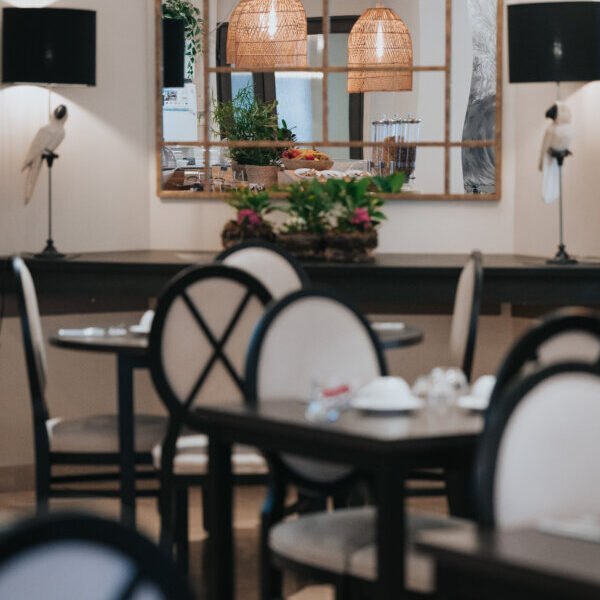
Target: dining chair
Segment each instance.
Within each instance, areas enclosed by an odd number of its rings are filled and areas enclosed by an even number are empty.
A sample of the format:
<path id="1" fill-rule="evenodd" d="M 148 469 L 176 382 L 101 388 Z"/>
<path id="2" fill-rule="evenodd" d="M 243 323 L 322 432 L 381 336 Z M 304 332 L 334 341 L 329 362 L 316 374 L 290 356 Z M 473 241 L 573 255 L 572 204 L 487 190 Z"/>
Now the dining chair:
<path id="1" fill-rule="evenodd" d="M 506 354 L 496 375 L 496 382 L 490 398 L 490 405 L 494 404 L 511 382 L 540 368 L 559 362 L 574 361 L 593 364 L 600 362 L 600 313 L 584 308 L 568 307 L 553 312 L 547 315 L 516 341 Z"/>
<path id="2" fill-rule="evenodd" d="M 84 598 L 91 600 L 163 599 L 192 600 L 194 596 L 186 579 L 153 543 L 133 530 L 107 519 L 75 513 L 63 514 L 56 513 L 27 519 L 7 528 L 0 536 L 0 598 L 60 600 L 68 598 Z"/>
<path id="3" fill-rule="evenodd" d="M 269 308 L 254 332 L 249 350 L 246 370 L 247 388 L 247 402 L 252 405 L 272 399 L 295 401 L 312 398 L 318 380 L 334 379 L 340 383 L 365 382 L 387 373 L 387 367 L 380 344 L 365 318 L 349 303 L 336 293 L 304 289 L 291 293 Z M 285 514 L 284 502 L 289 486 L 296 486 L 307 497 L 320 497 L 346 494 L 357 481 L 357 474 L 351 466 L 343 466 L 286 455 L 272 455 L 267 455 L 271 475 L 268 496 L 263 506 L 261 528 L 261 598 L 270 600 L 281 597 L 282 578 L 280 570 L 274 562 L 298 569 L 306 570 L 306 562 L 300 558 L 312 548 L 302 545 L 301 537 L 289 539 L 290 553 L 284 553 L 273 541 L 279 539 L 272 533 Z M 313 573 L 341 588 L 343 580 L 339 573 L 312 565 Z M 327 531 L 323 530 L 319 536 L 324 547 L 329 548 Z M 336 560 L 333 549 L 328 560 Z"/>
<path id="4" fill-rule="evenodd" d="M 12 267 L 16 282 L 16 288 L 32 408 L 35 457 L 36 503 L 38 512 L 48 510 L 49 499 L 53 497 L 85 497 L 90 496 L 119 497 L 119 489 L 106 489 L 106 482 L 119 481 L 119 472 L 98 472 L 97 466 L 118 467 L 120 453 L 118 419 L 116 414 L 102 414 L 73 418 L 51 417 L 46 397 L 47 363 L 44 339 L 35 286 L 29 269 L 20 257 L 12 257 Z M 157 479 L 152 469 L 152 449 L 163 437 L 167 423 L 166 417 L 144 414 L 136 414 L 134 423 L 135 431 L 135 456 L 138 477 Z M 58 475 L 54 472 L 56 466 L 69 466 L 79 472 Z M 157 489 L 135 490 L 138 496 L 157 495 Z M 80 488 L 72 484 L 86 484 Z M 87 484 L 101 484 L 98 488 Z"/>
<path id="5" fill-rule="evenodd" d="M 557 518 L 597 514 L 600 503 L 600 472 L 598 467 L 600 408 L 600 372 L 597 365 L 581 363 L 557 363 L 526 376 L 507 388 L 494 405 L 490 406 L 484 431 L 481 437 L 475 463 L 475 496 L 479 523 L 484 527 L 510 528 L 535 525 L 543 518 Z"/>
<path id="6" fill-rule="evenodd" d="M 336 495 L 355 484 L 357 475 L 350 467 L 342 467 L 286 456 L 268 455 L 271 477 L 268 496 L 264 505 L 261 524 L 261 600 L 272 600 L 281 597 L 282 581 L 281 569 L 289 569 L 335 586 L 337 600 L 343 600 L 363 588 L 370 590 L 377 576 L 374 539 L 376 513 L 372 507 L 347 508 L 304 514 L 294 520 L 284 520 L 283 501 L 290 483 L 314 493 Z M 257 327 L 248 354 L 247 372 L 248 402 L 254 404 L 276 398 L 294 400 L 311 397 L 311 383 L 316 373 L 336 374 L 339 378 L 368 380 L 387 373 L 387 366 L 376 336 L 366 319 L 344 300 L 335 294 L 303 290 L 287 296 L 269 309 Z M 434 585 L 431 561 L 412 551 L 410 541 L 417 532 L 425 528 L 441 528 L 457 526 L 454 519 L 412 514 L 408 517 L 407 568 L 406 589 L 429 593 Z M 477 273 L 477 256 L 473 261 L 473 273 Z"/>
<path id="7" fill-rule="evenodd" d="M 310 282 L 308 275 L 297 259 L 277 245 L 263 241 L 247 241 L 231 247 L 219 254 L 215 260 L 246 271 L 263 283 L 274 299 L 279 299 L 287 294 L 307 286 Z"/>
<path id="8" fill-rule="evenodd" d="M 203 493 L 203 514 L 207 531 L 209 505 L 206 491 L 208 464 L 208 438 L 195 432 L 201 424 L 197 422 L 193 409 L 201 402 L 220 403 L 242 403 L 245 398 L 244 366 L 248 344 L 253 330 L 271 299 L 271 295 L 261 283 L 245 271 L 220 264 L 190 268 L 174 278 L 159 297 L 149 339 L 149 358 L 152 380 L 170 415 L 168 430 L 163 441 L 154 448 L 154 465 L 161 475 L 161 544 L 171 551 L 175 549 L 178 562 L 186 569 L 188 562 L 188 494 L 190 486 L 201 486 Z M 267 466 L 262 456 L 250 448 L 236 446 L 232 455 L 237 484 L 266 483 Z"/>

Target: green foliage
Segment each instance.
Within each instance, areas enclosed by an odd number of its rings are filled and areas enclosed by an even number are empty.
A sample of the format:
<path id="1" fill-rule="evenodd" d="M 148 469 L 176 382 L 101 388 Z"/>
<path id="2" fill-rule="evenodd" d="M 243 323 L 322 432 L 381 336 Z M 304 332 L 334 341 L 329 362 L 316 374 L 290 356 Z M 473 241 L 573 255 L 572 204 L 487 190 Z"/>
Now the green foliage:
<path id="1" fill-rule="evenodd" d="M 262 217 L 273 211 L 273 205 L 268 192 L 264 191 L 259 192 L 251 190 L 248 188 L 242 188 L 232 192 L 228 204 L 238 211 L 246 209 L 251 210 Z"/>
<path id="2" fill-rule="evenodd" d="M 382 176 L 378 176 L 371 178 L 376 189 L 380 193 L 390 193 L 395 194 L 400 192 L 404 183 L 405 175 L 403 171 L 399 171 L 394 174 L 386 177 Z"/>
<path id="3" fill-rule="evenodd" d="M 185 21 L 186 49 L 186 55 L 189 59 L 188 66 L 188 79 L 193 79 L 195 62 L 196 56 L 201 55 L 203 51 L 202 42 L 202 37 L 204 22 L 199 8 L 195 6 L 191 0 L 164 0 L 163 7 L 163 18 L 178 19 Z"/>
<path id="4" fill-rule="evenodd" d="M 292 131 L 284 120 L 280 128 L 278 124 L 277 101 L 265 102 L 255 97 L 252 83 L 238 91 L 232 101 L 218 103 L 213 101 L 213 118 L 218 127 L 215 132 L 230 141 L 260 141 L 264 140 L 281 141 L 292 141 L 295 137 Z M 239 164 L 247 165 L 266 166 L 277 164 L 281 154 L 281 149 L 275 148 L 231 148 L 229 151 L 231 158 Z"/>
<path id="5" fill-rule="evenodd" d="M 281 209 L 291 217 L 291 221 L 284 226 L 284 230 L 291 233 L 304 232 L 322 234 L 330 227 L 329 216 L 332 206 L 331 198 L 327 192 L 324 185 L 314 178 L 313 180 L 294 183 L 288 189 L 288 195 L 285 206 Z"/>

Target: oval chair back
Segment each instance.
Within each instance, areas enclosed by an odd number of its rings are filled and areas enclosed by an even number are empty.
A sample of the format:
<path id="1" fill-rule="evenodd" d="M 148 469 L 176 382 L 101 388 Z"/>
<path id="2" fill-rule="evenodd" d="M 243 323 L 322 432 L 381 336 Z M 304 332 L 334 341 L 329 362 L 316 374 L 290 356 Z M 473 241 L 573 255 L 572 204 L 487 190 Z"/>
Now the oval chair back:
<path id="1" fill-rule="evenodd" d="M 477 454 L 475 470 L 475 495 L 480 523 L 487 527 L 515 527 L 535 525 L 541 518 L 596 514 L 600 503 L 600 473 L 598 467 L 598 456 L 600 452 L 600 374 L 594 366 L 578 363 L 560 363 L 541 370 L 520 380 L 506 391 L 490 409 Z"/>
<path id="2" fill-rule="evenodd" d="M 54 515 L 29 519 L 11 528 L 0 537 L 0 598 L 43 598 L 47 600 L 61 600 L 65 598 L 101 598 L 105 600 L 121 600 L 137 598 L 192 600 L 193 595 L 186 580 L 163 553 L 151 542 L 134 531 L 111 520 L 75 514 Z"/>
<path id="3" fill-rule="evenodd" d="M 257 327 L 248 354 L 246 373 L 248 389 L 248 402 L 252 404 L 275 399 L 293 401 L 310 399 L 316 378 L 330 376 L 344 383 L 358 382 L 365 383 L 376 377 L 387 374 L 387 366 L 379 343 L 368 322 L 352 305 L 335 293 L 304 289 L 290 294 L 269 308 Z M 353 470 L 349 467 L 302 459 L 298 457 L 268 457 L 284 467 L 290 477 L 303 487 L 321 489 L 330 484 L 334 486 L 351 475 Z"/>
<path id="4" fill-rule="evenodd" d="M 244 402 L 245 395 L 244 368 L 249 341 L 254 328 L 271 299 L 271 295 L 261 283 L 244 271 L 223 265 L 210 265 L 188 269 L 176 277 L 163 292 L 158 300 L 149 340 L 149 351 L 151 375 L 157 391 L 171 414 L 171 431 L 183 425 L 195 426 L 194 408 L 201 400 L 212 404 Z"/>
<path id="5" fill-rule="evenodd" d="M 594 364 L 600 362 L 600 315 L 592 310 L 581 308 L 564 308 L 545 316 L 541 322 L 532 327 L 512 346 L 503 360 L 496 376 L 496 383 L 491 396 L 490 405 L 494 403 L 512 381 L 539 368 L 560 362 L 578 362 Z"/>
<path id="6" fill-rule="evenodd" d="M 216 259 L 224 264 L 238 268 L 247 272 L 263 283 L 274 299 L 279 299 L 292 292 L 305 287 L 309 284 L 309 279 L 301 264 L 290 254 L 276 245 L 261 241 L 249 241 L 234 246 L 219 254 Z"/>
<path id="7" fill-rule="evenodd" d="M 481 252 L 475 251 L 471 255 L 460 275 L 456 290 L 449 343 L 451 360 L 454 365 L 462 369 L 469 382 L 471 378 L 476 342 L 483 284 L 483 262 Z"/>

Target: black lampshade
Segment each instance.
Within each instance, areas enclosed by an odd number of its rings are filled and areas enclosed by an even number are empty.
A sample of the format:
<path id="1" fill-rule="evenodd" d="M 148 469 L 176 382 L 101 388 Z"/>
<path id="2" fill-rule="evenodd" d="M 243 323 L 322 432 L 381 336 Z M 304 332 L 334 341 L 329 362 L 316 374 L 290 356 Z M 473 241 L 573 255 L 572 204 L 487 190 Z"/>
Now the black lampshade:
<path id="1" fill-rule="evenodd" d="M 45 8 L 41 9 L 5 8 L 3 12 L 3 83 L 33 83 L 44 84 L 83 85 L 94 86 L 96 82 L 96 11 Z"/>
<path id="2" fill-rule="evenodd" d="M 511 83 L 576 81 L 590 81 L 600 79 L 600 3 L 592 1 L 525 4 L 516 4 L 508 7 L 509 66 L 509 78 Z"/>
<path id="3" fill-rule="evenodd" d="M 185 22 L 180 19 L 163 19 L 163 87 L 183 87 L 185 75 Z"/>

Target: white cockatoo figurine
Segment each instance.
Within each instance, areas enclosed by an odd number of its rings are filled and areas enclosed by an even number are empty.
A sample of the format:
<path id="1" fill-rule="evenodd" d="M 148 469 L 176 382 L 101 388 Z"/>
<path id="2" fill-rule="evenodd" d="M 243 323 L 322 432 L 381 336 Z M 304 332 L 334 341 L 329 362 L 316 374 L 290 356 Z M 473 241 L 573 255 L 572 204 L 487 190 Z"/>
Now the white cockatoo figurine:
<path id="1" fill-rule="evenodd" d="M 49 123 L 41 128 L 37 133 L 30 147 L 25 160 L 23 164 L 22 171 L 27 171 L 25 194 L 25 203 L 28 204 L 32 198 L 35 187 L 42 165 L 46 153 L 52 154 L 59 146 L 65 137 L 64 125 L 68 116 L 68 112 L 66 106 L 60 105 L 53 112 Z"/>
<path id="2" fill-rule="evenodd" d="M 569 149 L 574 135 L 571 119 L 571 109 L 563 102 L 558 101 L 546 112 L 546 117 L 552 120 L 546 130 L 543 142 L 539 164 L 539 168 L 543 173 L 542 193 L 545 203 L 550 204 L 559 199 L 560 191 L 560 171 L 565 157 L 571 154 Z"/>

